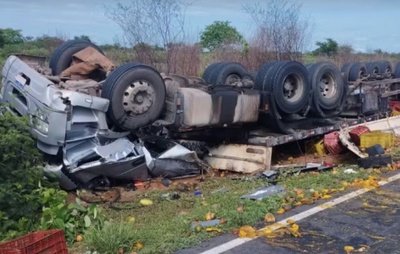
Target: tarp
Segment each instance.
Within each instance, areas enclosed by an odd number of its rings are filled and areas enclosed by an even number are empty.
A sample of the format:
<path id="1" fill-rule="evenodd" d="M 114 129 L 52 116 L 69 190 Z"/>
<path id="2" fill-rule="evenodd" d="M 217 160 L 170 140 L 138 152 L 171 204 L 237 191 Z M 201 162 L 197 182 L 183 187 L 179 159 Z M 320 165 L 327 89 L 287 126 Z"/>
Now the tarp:
<path id="1" fill-rule="evenodd" d="M 59 75 L 62 77 L 66 77 L 77 76 L 79 77 L 73 78 L 75 79 L 83 76 L 84 77 L 92 72 L 97 69 L 101 69 L 107 72 L 116 68 L 112 61 L 98 51 L 92 47 L 88 47 L 78 52 L 73 55 L 73 60 L 71 66 L 65 70 Z"/>

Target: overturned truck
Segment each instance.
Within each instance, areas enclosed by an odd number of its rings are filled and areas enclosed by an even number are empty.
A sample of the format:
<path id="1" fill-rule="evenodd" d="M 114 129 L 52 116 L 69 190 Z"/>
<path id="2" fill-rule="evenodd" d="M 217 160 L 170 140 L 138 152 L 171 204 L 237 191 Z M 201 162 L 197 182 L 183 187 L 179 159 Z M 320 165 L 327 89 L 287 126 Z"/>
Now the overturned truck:
<path id="1" fill-rule="evenodd" d="M 388 105 L 390 100 L 396 100 L 400 90 L 400 63 L 394 67 L 387 61 L 368 63 L 348 63 L 340 70 L 331 62 L 320 62 L 306 65 L 293 61 L 276 61 L 265 63 L 257 73 L 251 73 L 241 64 L 233 62 L 219 62 L 208 65 L 201 78 L 159 73 L 152 67 L 139 63 L 127 63 L 117 67 L 105 57 L 101 49 L 88 41 L 72 40 L 64 43 L 55 50 L 47 68 L 45 58 L 23 55 L 10 55 L 2 70 L 2 81 L 1 100 L 9 111 L 20 116 L 28 116 L 32 124 L 32 133 L 36 136 L 38 148 L 50 158 L 44 172 L 48 178 L 58 180 L 63 189 L 69 190 L 100 185 L 108 185 L 115 180 L 122 181 L 145 180 L 151 177 L 172 178 L 199 174 L 208 167 L 250 173 L 269 169 L 273 146 L 326 133 L 347 125 L 354 125 L 387 117 L 390 112 Z"/>

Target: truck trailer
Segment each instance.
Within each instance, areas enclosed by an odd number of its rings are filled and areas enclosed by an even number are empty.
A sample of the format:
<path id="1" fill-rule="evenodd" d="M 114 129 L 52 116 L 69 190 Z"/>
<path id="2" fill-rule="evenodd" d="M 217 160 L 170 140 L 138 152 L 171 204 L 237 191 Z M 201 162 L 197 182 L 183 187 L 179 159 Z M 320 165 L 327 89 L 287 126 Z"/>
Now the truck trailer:
<path id="1" fill-rule="evenodd" d="M 172 178 L 198 174 L 208 167 L 245 173 L 261 172 L 271 166 L 272 148 L 276 146 L 328 133 L 339 129 L 391 118 L 390 102 L 398 100 L 400 90 L 400 64 L 393 65 L 387 61 L 347 63 L 340 69 L 332 62 L 319 62 L 305 65 L 296 61 L 273 61 L 265 63 L 256 73 L 251 73 L 238 62 L 218 62 L 208 65 L 201 77 L 190 77 L 174 74 L 161 73 L 152 67 L 141 63 L 133 62 L 115 66 L 104 54 L 102 50 L 91 42 L 79 40 L 65 42 L 53 51 L 48 67 L 45 58 L 26 55 L 10 55 L 2 69 L 1 101 L 8 112 L 30 118 L 32 134 L 37 138 L 37 146 L 49 159 L 44 171 L 47 178 L 57 180 L 63 189 L 70 190 L 109 183 L 114 180 L 134 181 L 157 177 Z"/>

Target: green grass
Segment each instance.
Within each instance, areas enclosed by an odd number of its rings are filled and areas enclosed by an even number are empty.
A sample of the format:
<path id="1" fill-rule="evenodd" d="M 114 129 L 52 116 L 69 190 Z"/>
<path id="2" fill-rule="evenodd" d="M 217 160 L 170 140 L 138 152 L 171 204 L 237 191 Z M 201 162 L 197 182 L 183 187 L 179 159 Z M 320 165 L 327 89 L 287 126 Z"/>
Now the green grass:
<path id="1" fill-rule="evenodd" d="M 198 184 L 197 189 L 202 191 L 202 196 L 195 196 L 193 190 L 186 192 L 179 192 L 180 200 L 167 200 L 162 198 L 163 191 L 153 191 L 137 197 L 132 202 L 119 205 L 128 209 L 118 210 L 105 207 L 105 216 L 115 220 L 122 218 L 126 219 L 132 215 L 135 219 L 132 228 L 134 241 L 142 241 L 145 247 L 137 252 L 147 254 L 160 253 L 172 253 L 177 250 L 195 245 L 218 234 L 211 232 L 195 232 L 190 226 L 192 221 L 204 221 L 207 212 L 214 212 L 217 218 L 223 218 L 227 220 L 226 224 L 217 226 L 225 233 L 244 225 L 253 225 L 262 220 L 265 214 L 269 212 L 275 213 L 280 208 L 285 205 L 285 197 L 275 196 L 259 201 L 254 201 L 240 198 L 240 197 L 268 184 L 265 180 L 234 180 L 226 178 L 208 179 Z M 346 166 L 359 172 L 354 174 L 344 174 L 344 168 L 323 172 L 317 175 L 309 173 L 302 173 L 285 177 L 279 180 L 279 184 L 283 185 L 287 190 L 289 195 L 296 189 L 302 189 L 305 193 L 311 189 L 318 191 L 325 189 L 341 188 L 343 181 L 350 182 L 358 178 L 365 179 L 370 174 L 366 171 L 352 166 Z M 138 203 L 142 197 L 153 201 L 153 205 L 147 206 L 142 206 Z M 240 205 L 244 205 L 244 211 L 239 213 L 236 209 Z M 226 190 L 221 192 L 216 190 Z"/>
<path id="2" fill-rule="evenodd" d="M 258 221 L 267 212 L 272 212 L 280 207 L 280 198 L 267 199 L 260 202 L 256 202 L 248 200 L 241 200 L 240 197 L 260 187 L 267 185 L 265 181 L 260 180 L 250 181 L 246 181 L 223 179 L 217 180 L 209 180 L 200 184 L 198 189 L 202 191 L 203 196 L 195 196 L 193 192 L 179 193 L 181 197 L 179 200 L 166 201 L 160 198 L 162 192 L 156 191 L 149 193 L 146 197 L 154 202 L 153 206 L 139 207 L 134 209 L 118 211 L 110 209 L 106 211 L 106 215 L 112 218 L 135 216 L 135 227 L 137 233 L 136 238 L 144 243 L 144 248 L 138 253 L 171 253 L 176 250 L 196 244 L 215 235 L 215 233 L 202 232 L 197 233 L 192 230 L 190 226 L 192 221 L 200 220 L 204 221 L 207 212 L 214 212 L 218 218 L 226 218 L 228 223 L 220 227 L 226 231 L 241 224 L 252 224 Z M 237 206 L 242 204 L 246 207 L 242 214 L 236 211 Z M 219 189 L 224 186 L 228 191 L 221 193 L 211 193 Z M 138 204 L 140 197 L 134 203 Z"/>
<path id="3" fill-rule="evenodd" d="M 280 182 L 287 190 L 291 190 L 298 189 L 308 190 L 312 189 L 316 191 L 320 191 L 323 189 L 333 189 L 342 187 L 342 182 L 350 182 L 358 178 L 365 179 L 368 177 L 369 173 L 364 169 L 359 168 L 354 165 L 341 168 L 334 170 L 323 171 L 319 175 L 307 174 L 302 174 L 294 175 L 290 177 L 282 179 Z M 351 168 L 358 173 L 348 174 L 344 173 L 344 169 Z"/>
<path id="4" fill-rule="evenodd" d="M 115 254 L 121 247 L 125 250 L 130 250 L 135 242 L 136 235 L 137 235 L 133 225 L 133 223 L 128 223 L 122 220 L 117 221 L 107 222 L 104 227 L 100 228 L 94 227 L 90 228 L 85 234 L 84 245 L 88 247 L 89 250 L 93 249 L 102 254 Z"/>

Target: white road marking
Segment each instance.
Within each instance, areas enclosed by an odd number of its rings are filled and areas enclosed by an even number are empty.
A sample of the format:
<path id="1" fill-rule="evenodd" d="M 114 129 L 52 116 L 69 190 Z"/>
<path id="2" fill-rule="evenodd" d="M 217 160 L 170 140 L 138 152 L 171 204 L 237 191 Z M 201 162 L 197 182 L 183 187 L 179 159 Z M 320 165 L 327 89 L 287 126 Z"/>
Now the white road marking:
<path id="1" fill-rule="evenodd" d="M 372 190 L 373 189 L 360 189 L 327 202 L 295 215 L 284 219 L 274 224 L 268 226 L 260 230 L 268 228 L 275 230 L 279 228 L 283 227 L 287 225 L 286 221 L 290 219 L 296 221 L 296 222 L 329 208 L 356 197 L 361 195 Z M 219 254 L 234 248 L 259 237 L 255 238 L 238 238 L 230 241 L 201 253 L 199 254 Z M 387 179 L 387 181 L 379 181 L 380 186 L 383 186 L 389 183 L 400 179 L 400 173 Z"/>

